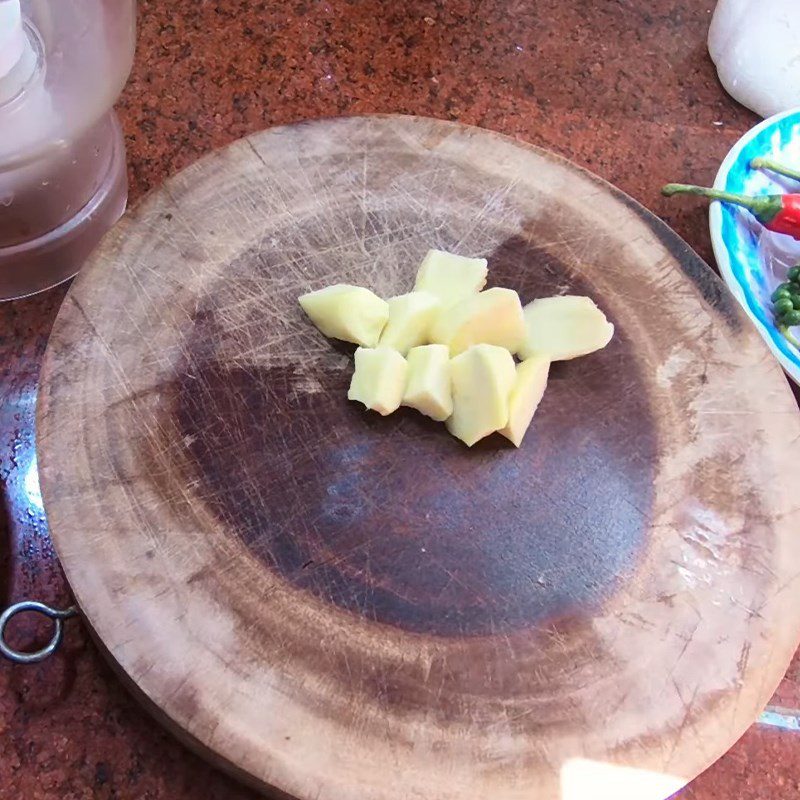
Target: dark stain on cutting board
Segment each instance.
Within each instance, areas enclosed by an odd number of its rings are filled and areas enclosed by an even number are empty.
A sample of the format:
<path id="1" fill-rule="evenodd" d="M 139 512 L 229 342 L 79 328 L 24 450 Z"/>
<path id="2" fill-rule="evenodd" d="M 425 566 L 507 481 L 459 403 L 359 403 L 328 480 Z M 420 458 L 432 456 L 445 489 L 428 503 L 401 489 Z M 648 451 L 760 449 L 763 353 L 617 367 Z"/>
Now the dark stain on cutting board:
<path id="1" fill-rule="evenodd" d="M 553 366 L 550 386 L 520 452 L 496 435 L 468 450 L 437 424 L 408 409 L 384 419 L 345 399 L 351 368 L 337 353 L 352 348 L 330 345 L 328 359 L 262 366 L 230 364 L 216 346 L 242 334 L 243 324 L 257 330 L 271 310 L 261 305 L 233 331 L 226 329 L 228 316 L 217 310 L 237 303 L 254 289 L 228 280 L 199 309 L 186 348 L 190 360 L 174 390 L 173 413 L 206 505 L 244 542 L 251 554 L 296 586 L 353 613 L 413 631 L 443 635 L 480 635 L 526 627 L 600 601 L 634 565 L 649 523 L 656 448 L 654 426 L 628 335 L 621 327 L 605 352 Z M 492 283 L 512 286 L 527 298 L 561 292 L 592 293 L 556 256 L 518 236 L 507 240 L 490 256 Z M 303 336 L 319 337 L 309 322 Z"/>

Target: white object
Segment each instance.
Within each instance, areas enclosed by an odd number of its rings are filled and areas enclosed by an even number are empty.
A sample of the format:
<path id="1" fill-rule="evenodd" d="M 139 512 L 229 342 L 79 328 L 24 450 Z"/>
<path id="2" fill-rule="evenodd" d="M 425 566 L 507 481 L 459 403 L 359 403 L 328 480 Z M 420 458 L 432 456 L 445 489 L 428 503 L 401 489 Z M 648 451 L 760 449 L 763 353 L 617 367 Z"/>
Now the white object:
<path id="1" fill-rule="evenodd" d="M 708 48 L 724 88 L 738 101 L 764 118 L 800 105 L 800 5 L 797 0 L 719 0 L 709 29 Z"/>
<path id="2" fill-rule="evenodd" d="M 31 49 L 23 27 L 21 9 L 19 0 L 0 0 L 0 79 L 4 79 L 21 60 L 26 50 Z"/>

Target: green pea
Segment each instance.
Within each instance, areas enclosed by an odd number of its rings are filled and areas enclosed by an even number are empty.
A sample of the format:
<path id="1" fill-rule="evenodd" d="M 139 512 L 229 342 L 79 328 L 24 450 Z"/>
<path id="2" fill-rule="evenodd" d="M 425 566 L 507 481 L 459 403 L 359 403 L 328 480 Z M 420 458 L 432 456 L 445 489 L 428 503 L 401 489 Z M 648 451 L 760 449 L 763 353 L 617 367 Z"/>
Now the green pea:
<path id="1" fill-rule="evenodd" d="M 789 269 L 787 276 L 788 280 L 795 283 L 800 282 L 800 265 L 797 265 Z"/>
<path id="2" fill-rule="evenodd" d="M 792 311 L 795 307 L 792 298 L 785 296 L 780 296 L 774 303 L 774 309 L 776 314 L 780 316 Z"/>
<path id="3" fill-rule="evenodd" d="M 790 327 L 800 325 L 800 310 L 793 310 L 783 314 L 781 318 L 781 322 L 785 325 Z"/>
<path id="4" fill-rule="evenodd" d="M 783 283 L 776 288 L 771 297 L 773 302 L 782 297 L 788 297 L 791 295 L 791 291 L 792 287 L 787 283 Z"/>

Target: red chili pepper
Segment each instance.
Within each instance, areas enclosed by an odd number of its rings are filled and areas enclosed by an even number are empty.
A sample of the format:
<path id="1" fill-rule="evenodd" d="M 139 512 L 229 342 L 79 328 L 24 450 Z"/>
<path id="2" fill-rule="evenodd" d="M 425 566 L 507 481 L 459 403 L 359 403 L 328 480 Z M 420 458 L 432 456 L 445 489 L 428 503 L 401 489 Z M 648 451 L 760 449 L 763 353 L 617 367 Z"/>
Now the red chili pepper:
<path id="1" fill-rule="evenodd" d="M 800 194 L 785 194 L 758 196 L 741 195 L 698 186 L 679 184 L 668 184 L 662 188 L 662 193 L 666 196 L 683 193 L 698 195 L 744 207 L 768 230 L 787 235 L 800 241 Z"/>

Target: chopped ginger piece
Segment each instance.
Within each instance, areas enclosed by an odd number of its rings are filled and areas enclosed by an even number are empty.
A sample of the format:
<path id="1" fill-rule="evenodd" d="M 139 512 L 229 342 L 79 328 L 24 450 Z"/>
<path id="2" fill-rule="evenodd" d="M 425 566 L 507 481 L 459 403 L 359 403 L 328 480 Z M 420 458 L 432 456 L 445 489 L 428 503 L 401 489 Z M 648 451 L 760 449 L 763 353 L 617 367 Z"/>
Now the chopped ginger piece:
<path id="1" fill-rule="evenodd" d="M 336 284 L 301 296 L 298 301 L 305 312 L 324 335 L 368 347 L 376 347 L 389 315 L 389 305 L 366 288 L 343 284 Z"/>
<path id="2" fill-rule="evenodd" d="M 414 408 L 436 421 L 443 421 L 452 414 L 453 406 L 450 371 L 449 349 L 443 344 L 430 344 L 416 347 L 410 350 L 407 355 L 408 371 L 408 381 L 402 401 L 402 405 Z"/>
<path id="3" fill-rule="evenodd" d="M 515 353 L 522 343 L 525 335 L 525 325 L 519 296 L 515 291 L 502 288 L 492 288 L 471 296 L 441 313 L 431 329 L 431 341 L 449 346 L 452 357 L 456 356 L 474 344 L 484 343 L 506 348 L 511 354 Z"/>
<path id="4" fill-rule="evenodd" d="M 388 321 L 379 341 L 379 345 L 391 347 L 404 355 L 412 348 L 427 343 L 431 326 L 441 308 L 441 302 L 437 297 L 426 292 L 414 292 L 393 297 L 388 300 L 389 312 Z"/>
<path id="5" fill-rule="evenodd" d="M 451 373 L 453 396 L 453 413 L 446 423 L 448 430 L 470 447 L 482 438 L 505 427 L 509 418 L 509 398 L 516 376 L 514 359 L 505 348 L 487 344 L 477 344 L 451 360 Z"/>
<path id="6" fill-rule="evenodd" d="M 385 416 L 395 411 L 400 405 L 405 387 L 408 368 L 405 358 L 396 351 L 388 347 L 366 348 L 359 347 L 355 353 L 355 368 L 348 393 L 348 399 L 363 403 L 367 409 L 373 410 Z"/>
<path id="7" fill-rule="evenodd" d="M 515 382 L 509 397 L 509 417 L 507 425 L 498 432 L 519 447 L 528 429 L 546 388 L 550 363 L 549 359 L 544 356 L 535 356 L 517 365 Z"/>
<path id="8" fill-rule="evenodd" d="M 603 348 L 608 344 L 614 334 L 614 327 L 590 298 L 581 296 L 565 295 L 534 300 L 524 308 L 524 316 L 526 331 L 524 343 L 519 350 L 519 356 L 524 359 L 537 355 L 545 356 L 552 361 L 567 360 L 588 354 Z"/>
<path id="9" fill-rule="evenodd" d="M 452 304 L 480 291 L 485 286 L 487 275 L 487 260 L 483 258 L 469 258 L 438 250 L 429 250 L 418 270 L 414 291 L 426 291 L 438 297 L 445 306 Z"/>

